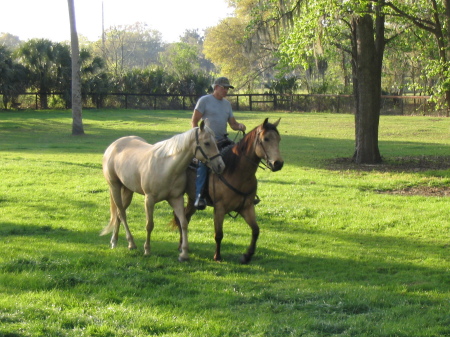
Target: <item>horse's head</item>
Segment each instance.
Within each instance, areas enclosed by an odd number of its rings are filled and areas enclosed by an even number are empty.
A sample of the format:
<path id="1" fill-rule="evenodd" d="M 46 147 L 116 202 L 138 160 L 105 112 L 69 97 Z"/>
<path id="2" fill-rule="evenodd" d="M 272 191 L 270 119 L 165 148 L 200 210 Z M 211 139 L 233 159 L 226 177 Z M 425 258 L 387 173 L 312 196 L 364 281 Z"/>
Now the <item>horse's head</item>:
<path id="1" fill-rule="evenodd" d="M 266 118 L 263 123 L 263 124 L 258 127 L 258 132 L 255 151 L 257 156 L 262 159 L 265 159 L 268 167 L 273 171 L 277 171 L 281 170 L 284 164 L 284 161 L 281 156 L 279 149 L 280 135 L 277 129 L 280 119 L 279 119 L 274 123 L 272 124 L 268 122 L 268 118 Z"/>
<path id="2" fill-rule="evenodd" d="M 204 163 L 212 169 L 215 173 L 219 174 L 223 172 L 225 165 L 218 149 L 214 133 L 211 128 L 209 128 L 207 119 L 201 122 L 199 127 L 196 132 L 196 142 L 197 142 L 195 154 L 196 158 Z"/>

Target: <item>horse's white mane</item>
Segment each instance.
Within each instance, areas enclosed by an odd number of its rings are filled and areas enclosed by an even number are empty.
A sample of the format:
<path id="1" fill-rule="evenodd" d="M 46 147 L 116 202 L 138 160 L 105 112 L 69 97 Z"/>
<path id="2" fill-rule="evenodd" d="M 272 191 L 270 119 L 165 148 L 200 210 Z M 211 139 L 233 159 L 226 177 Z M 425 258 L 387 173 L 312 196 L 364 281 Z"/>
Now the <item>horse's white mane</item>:
<path id="1" fill-rule="evenodd" d="M 190 144 L 192 140 L 195 140 L 195 133 L 197 128 L 193 128 L 183 133 L 178 134 L 169 139 L 155 143 L 154 146 L 154 155 L 157 157 L 161 157 L 172 156 L 177 154 L 184 150 Z M 204 129 L 209 133 L 214 134 L 212 130 L 205 125 Z"/>

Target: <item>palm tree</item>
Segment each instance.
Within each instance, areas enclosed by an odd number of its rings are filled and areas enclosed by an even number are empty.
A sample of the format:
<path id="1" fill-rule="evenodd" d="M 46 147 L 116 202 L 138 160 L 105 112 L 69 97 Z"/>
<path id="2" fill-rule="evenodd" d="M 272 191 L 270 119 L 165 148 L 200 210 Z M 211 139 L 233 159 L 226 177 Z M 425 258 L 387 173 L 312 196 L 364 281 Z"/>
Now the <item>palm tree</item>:
<path id="1" fill-rule="evenodd" d="M 84 130 L 82 120 L 82 106 L 81 83 L 80 68 L 81 70 L 78 36 L 76 28 L 75 11 L 74 4 L 74 0 L 68 0 L 69 13 L 71 33 L 71 40 L 72 62 L 72 121 L 72 135 L 84 135 Z"/>

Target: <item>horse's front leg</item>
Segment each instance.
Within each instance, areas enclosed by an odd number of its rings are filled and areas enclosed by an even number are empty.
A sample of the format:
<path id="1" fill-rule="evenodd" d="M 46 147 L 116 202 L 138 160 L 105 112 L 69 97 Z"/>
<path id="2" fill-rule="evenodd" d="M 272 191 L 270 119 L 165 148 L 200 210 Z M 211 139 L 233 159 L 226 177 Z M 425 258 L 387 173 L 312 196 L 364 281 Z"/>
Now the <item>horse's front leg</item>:
<path id="1" fill-rule="evenodd" d="M 214 220 L 215 234 L 216 250 L 214 256 L 214 260 L 219 262 L 222 261 L 221 254 L 221 243 L 224 235 L 223 234 L 223 223 L 225 214 L 222 208 L 217 205 L 215 205 L 214 212 Z"/>
<path id="2" fill-rule="evenodd" d="M 145 196 L 145 200 L 146 222 L 146 229 L 147 233 L 146 240 L 144 246 L 144 255 L 150 255 L 150 242 L 151 234 L 153 230 L 154 226 L 154 222 L 153 217 L 155 203 L 153 199 L 150 195 L 146 194 Z"/>
<path id="3" fill-rule="evenodd" d="M 191 199 L 189 196 L 188 199 L 187 205 L 184 211 L 185 216 L 186 216 L 187 223 L 188 225 L 192 216 L 196 211 L 196 209 L 194 206 L 195 199 Z M 183 234 L 181 226 L 180 221 L 177 215 L 173 211 L 174 215 L 174 223 L 177 227 L 179 230 L 179 244 L 178 249 L 181 253 L 182 248 L 183 238 Z"/>
<path id="4" fill-rule="evenodd" d="M 256 243 L 258 239 L 260 230 L 258 225 L 256 221 L 255 209 L 253 203 L 247 207 L 240 211 L 240 214 L 251 228 L 252 232 L 252 236 L 250 245 L 247 252 L 241 257 L 240 262 L 243 264 L 248 264 L 251 260 L 255 252 L 256 248 Z"/>
<path id="5" fill-rule="evenodd" d="M 179 226 L 181 230 L 181 234 L 180 243 L 181 252 L 179 256 L 179 261 L 182 262 L 189 260 L 189 256 L 188 249 L 189 251 L 188 238 L 188 222 L 186 218 L 184 206 L 184 199 L 182 194 L 180 197 L 169 199 L 169 203 L 173 209 L 175 214 L 179 221 Z"/>

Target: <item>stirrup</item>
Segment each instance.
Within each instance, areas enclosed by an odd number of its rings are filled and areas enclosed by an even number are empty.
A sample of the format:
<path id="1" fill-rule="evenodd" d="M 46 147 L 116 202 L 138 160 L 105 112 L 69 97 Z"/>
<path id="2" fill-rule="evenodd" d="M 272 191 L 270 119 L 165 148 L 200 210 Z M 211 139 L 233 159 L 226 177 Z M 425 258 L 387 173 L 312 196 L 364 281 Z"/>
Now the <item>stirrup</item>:
<path id="1" fill-rule="evenodd" d="M 199 194 L 196 199 L 194 205 L 194 207 L 198 210 L 204 210 L 206 207 L 207 206 L 206 201 L 202 196 L 203 195 Z"/>

